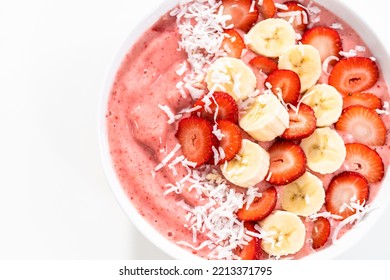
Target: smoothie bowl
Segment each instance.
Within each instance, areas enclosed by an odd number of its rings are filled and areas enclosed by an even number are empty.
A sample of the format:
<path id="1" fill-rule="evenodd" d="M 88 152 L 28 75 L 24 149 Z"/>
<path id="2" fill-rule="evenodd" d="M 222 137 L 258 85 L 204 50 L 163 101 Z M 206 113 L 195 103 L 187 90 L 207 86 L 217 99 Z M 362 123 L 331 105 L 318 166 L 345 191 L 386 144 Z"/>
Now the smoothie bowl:
<path id="1" fill-rule="evenodd" d="M 109 72 L 103 94 L 100 116 L 101 149 L 104 167 L 113 192 L 126 213 L 142 233 L 165 252 L 178 259 L 331 259 L 352 246 L 379 220 L 390 200 L 387 171 L 389 163 L 389 95 L 386 79 L 390 72 L 387 53 L 373 33 L 359 18 L 338 1 L 232 0 L 217 1 L 211 0 L 177 1 L 167 1 L 133 31 L 121 48 Z"/>

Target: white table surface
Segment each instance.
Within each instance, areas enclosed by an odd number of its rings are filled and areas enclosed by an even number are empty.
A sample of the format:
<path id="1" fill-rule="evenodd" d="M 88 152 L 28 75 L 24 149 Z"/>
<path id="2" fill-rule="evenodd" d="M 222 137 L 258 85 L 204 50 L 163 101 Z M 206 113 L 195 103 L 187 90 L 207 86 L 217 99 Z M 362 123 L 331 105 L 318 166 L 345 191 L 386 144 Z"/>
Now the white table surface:
<path id="1" fill-rule="evenodd" d="M 99 156 L 97 126 L 98 103 L 104 78 L 113 56 L 134 25 L 163 0 L 134 1 L 124 0 L 81 0 L 55 1 L 51 0 L 19 1 L 0 0 L 0 229 L 0 259 L 170 259 L 167 255 L 155 247 L 137 231 L 116 202 L 105 178 Z M 339 259 L 390 259 L 390 223 L 388 218 L 376 226 L 357 246 L 341 255 Z M 390 49 L 390 38 L 387 34 L 390 21 L 387 10 L 378 8 L 379 0 L 342 0 L 358 13 L 362 14 Z"/>

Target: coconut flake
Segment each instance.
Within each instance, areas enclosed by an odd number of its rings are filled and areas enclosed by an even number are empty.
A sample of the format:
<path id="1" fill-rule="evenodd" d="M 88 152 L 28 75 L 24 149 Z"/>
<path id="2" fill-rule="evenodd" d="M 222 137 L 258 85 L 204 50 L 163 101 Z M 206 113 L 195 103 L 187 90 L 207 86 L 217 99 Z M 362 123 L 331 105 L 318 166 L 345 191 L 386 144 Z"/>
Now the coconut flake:
<path id="1" fill-rule="evenodd" d="M 288 9 L 287 5 L 278 3 L 275 3 L 275 7 L 278 9 L 287 11 Z"/>
<path id="2" fill-rule="evenodd" d="M 343 27 L 341 23 L 333 23 L 330 27 L 334 29 L 336 29 L 343 30 Z"/>
<path id="3" fill-rule="evenodd" d="M 155 171 L 157 171 L 163 167 L 173 158 L 176 153 L 181 147 L 181 145 L 177 143 L 171 152 L 162 160 L 160 164 L 159 164 L 155 167 Z"/>
<path id="4" fill-rule="evenodd" d="M 345 57 L 348 58 L 357 56 L 357 51 L 354 49 L 349 50 L 348 52 L 342 51 L 339 52 L 340 55 Z"/>
<path id="5" fill-rule="evenodd" d="M 341 229 L 345 227 L 346 225 L 355 223 L 355 225 L 362 221 L 365 216 L 375 209 L 369 204 L 365 205 L 364 206 L 365 202 L 364 200 L 362 204 L 356 203 L 351 203 L 351 205 L 350 205 L 356 212 L 339 223 L 335 229 L 332 236 L 332 241 L 334 245 L 337 242 L 339 233 Z"/>
<path id="6" fill-rule="evenodd" d="M 329 63 L 335 60 L 335 61 L 339 61 L 339 58 L 335 56 L 331 56 L 333 55 L 329 56 L 324 60 L 324 61 L 322 65 L 322 70 L 325 74 L 329 75 L 331 73 L 327 70 L 329 69 Z"/>

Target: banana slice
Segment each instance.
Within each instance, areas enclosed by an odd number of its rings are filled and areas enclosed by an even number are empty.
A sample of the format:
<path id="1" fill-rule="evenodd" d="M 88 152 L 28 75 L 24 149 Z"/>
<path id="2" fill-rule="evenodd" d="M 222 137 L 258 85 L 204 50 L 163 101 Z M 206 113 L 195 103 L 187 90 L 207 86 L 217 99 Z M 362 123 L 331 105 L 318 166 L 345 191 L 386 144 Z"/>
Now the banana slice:
<path id="1" fill-rule="evenodd" d="M 336 122 L 339 118 L 342 112 L 343 103 L 343 99 L 340 93 L 332 86 L 325 84 L 317 84 L 305 94 L 302 98 L 302 102 L 310 106 L 314 110 L 317 121 L 317 126 L 320 127 L 329 126 Z"/>
<path id="2" fill-rule="evenodd" d="M 302 140 L 300 145 L 304 151 L 306 155 L 307 159 L 307 163 L 310 169 L 321 174 L 329 174 L 334 172 L 340 168 L 344 161 L 346 156 L 346 149 L 343 140 L 339 134 L 334 130 L 333 130 L 328 127 L 323 128 L 317 128 L 311 136 Z"/>
<path id="3" fill-rule="evenodd" d="M 295 214 L 284 211 L 275 211 L 258 223 L 263 230 L 267 236 L 267 237 L 262 240 L 261 246 L 264 251 L 270 255 L 278 257 L 296 253 L 303 247 L 305 240 L 305 226 L 299 217 Z"/>
<path id="4" fill-rule="evenodd" d="M 248 47 L 256 53 L 262 55 L 275 58 L 280 56 L 285 50 L 291 46 L 295 45 L 296 37 L 295 31 L 291 24 L 284 20 L 283 19 L 269 18 L 258 23 L 248 32 L 247 37 L 248 43 Z"/>
<path id="5" fill-rule="evenodd" d="M 221 165 L 221 169 L 223 174 L 228 181 L 238 186 L 245 188 L 251 187 L 255 185 L 264 179 L 268 172 L 270 163 L 270 159 L 269 155 L 266 150 L 265 150 L 257 144 L 249 140 L 243 139 L 242 141 L 242 145 L 240 150 L 233 160 Z"/>
<path id="6" fill-rule="evenodd" d="M 284 69 L 291 70 L 297 73 L 300 78 L 301 82 L 301 93 L 302 93 L 314 86 L 318 79 L 320 78 L 322 69 L 320 55 L 317 49 L 310 45 L 301 45 L 295 45 L 289 48 L 280 56 L 278 65 L 279 69 Z"/>
<path id="7" fill-rule="evenodd" d="M 284 186 L 283 191 L 281 197 L 281 205 L 284 210 L 294 213 L 301 216 L 308 216 L 313 214 L 319 211 L 322 207 L 325 201 L 325 192 L 322 181 L 317 177 L 309 172 L 305 172 L 301 177 L 289 184 Z"/>
<path id="8" fill-rule="evenodd" d="M 288 112 L 275 95 L 271 93 L 267 93 L 257 97 L 252 104 L 247 107 L 244 112 L 240 112 L 239 124 L 241 128 L 258 141 L 270 141 L 281 135 L 289 125 L 289 116 Z"/>
<path id="9" fill-rule="evenodd" d="M 209 68 L 205 79 L 207 86 L 209 90 L 218 90 L 226 92 L 230 94 L 236 101 L 240 100 L 244 100 L 248 98 L 248 96 L 254 92 L 256 87 L 257 82 L 255 74 L 253 72 L 242 60 L 234 58 L 228 57 L 223 57 L 216 60 Z"/>

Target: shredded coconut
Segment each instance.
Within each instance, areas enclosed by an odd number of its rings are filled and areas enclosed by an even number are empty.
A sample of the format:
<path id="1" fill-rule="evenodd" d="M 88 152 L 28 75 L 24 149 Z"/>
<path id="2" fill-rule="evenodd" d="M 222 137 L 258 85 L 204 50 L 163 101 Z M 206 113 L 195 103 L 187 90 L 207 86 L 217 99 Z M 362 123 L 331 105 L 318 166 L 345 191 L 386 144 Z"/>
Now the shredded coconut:
<path id="1" fill-rule="evenodd" d="M 322 70 L 325 74 L 329 75 L 331 73 L 328 71 L 330 62 L 335 61 L 333 60 L 339 61 L 339 58 L 335 56 L 328 56 L 324 61 L 322 66 Z"/>

